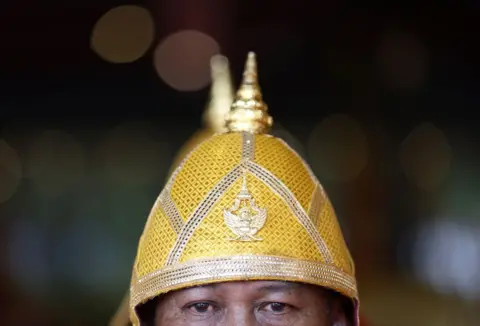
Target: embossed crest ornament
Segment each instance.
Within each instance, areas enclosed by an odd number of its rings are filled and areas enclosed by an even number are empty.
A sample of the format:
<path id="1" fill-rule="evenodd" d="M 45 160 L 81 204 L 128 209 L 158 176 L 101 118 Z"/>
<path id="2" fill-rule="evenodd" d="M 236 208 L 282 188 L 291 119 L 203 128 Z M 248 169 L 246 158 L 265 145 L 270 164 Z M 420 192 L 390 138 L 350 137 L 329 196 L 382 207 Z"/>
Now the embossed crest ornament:
<path id="1" fill-rule="evenodd" d="M 255 236 L 263 227 L 265 224 L 267 216 L 267 212 L 265 208 L 260 208 L 256 206 L 255 200 L 247 188 L 246 172 L 244 170 L 242 186 L 240 191 L 230 209 L 224 209 L 224 221 L 228 228 L 234 233 L 236 237 L 227 239 L 233 241 L 261 241 L 262 239 Z"/>

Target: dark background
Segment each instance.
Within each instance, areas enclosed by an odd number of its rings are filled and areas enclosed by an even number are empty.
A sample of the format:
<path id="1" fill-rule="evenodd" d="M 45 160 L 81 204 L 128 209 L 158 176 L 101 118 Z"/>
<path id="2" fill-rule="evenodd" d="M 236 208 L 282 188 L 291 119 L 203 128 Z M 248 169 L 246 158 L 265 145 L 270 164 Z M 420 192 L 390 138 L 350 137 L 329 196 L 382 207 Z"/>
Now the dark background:
<path id="1" fill-rule="evenodd" d="M 213 37 L 221 52 L 229 58 L 236 86 L 248 51 L 257 52 L 261 87 L 278 130 L 310 163 L 332 197 L 357 265 L 364 310 L 374 325 L 468 325 L 470 316 L 480 296 L 480 238 L 478 188 L 479 129 L 476 115 L 479 107 L 478 40 L 480 5 L 475 1 L 416 2 L 390 1 L 381 5 L 374 2 L 352 3 L 348 1 L 209 1 L 205 0 L 41 2 L 4 0 L 0 12 L 0 125 L 2 142 L 0 148 L 0 179 L 1 291 L 0 325 L 104 325 L 126 291 L 136 243 L 151 206 L 160 191 L 176 150 L 201 126 L 201 116 L 208 98 L 208 83 L 191 92 L 170 86 L 155 67 L 156 50 L 169 35 L 184 30 L 196 30 Z M 95 23 L 112 8 L 126 4 L 142 6 L 149 10 L 156 30 L 147 50 L 129 63 L 115 63 L 98 54 L 91 42 Z M 186 40 L 191 45 L 171 52 L 171 75 L 183 65 L 182 77 L 208 72 L 209 50 L 200 41 Z M 410 304 L 421 312 L 404 316 L 398 307 Z M 436 179 L 427 185 L 420 181 L 422 174 Z"/>

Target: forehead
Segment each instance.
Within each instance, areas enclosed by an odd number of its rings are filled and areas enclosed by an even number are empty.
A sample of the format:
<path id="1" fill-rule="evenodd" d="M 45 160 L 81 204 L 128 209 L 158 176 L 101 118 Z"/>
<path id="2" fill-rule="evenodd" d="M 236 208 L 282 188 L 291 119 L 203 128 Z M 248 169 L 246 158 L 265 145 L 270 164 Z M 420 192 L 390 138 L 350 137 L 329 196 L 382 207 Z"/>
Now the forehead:
<path id="1" fill-rule="evenodd" d="M 321 288 L 300 283 L 280 281 L 249 281 L 235 282 L 225 282 L 209 284 L 185 289 L 177 291 L 177 293 L 203 293 L 207 292 L 225 295 L 252 294 L 273 293 L 283 293 L 293 295 L 303 295 L 307 293 L 314 293 L 318 295 L 323 295 L 324 293 Z"/>

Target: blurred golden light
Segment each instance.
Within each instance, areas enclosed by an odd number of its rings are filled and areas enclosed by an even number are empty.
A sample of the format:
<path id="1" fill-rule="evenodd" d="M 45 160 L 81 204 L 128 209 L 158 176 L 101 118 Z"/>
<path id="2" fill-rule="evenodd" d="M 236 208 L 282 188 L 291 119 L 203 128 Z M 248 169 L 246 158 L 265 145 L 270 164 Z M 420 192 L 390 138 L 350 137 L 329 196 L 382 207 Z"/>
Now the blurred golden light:
<path id="1" fill-rule="evenodd" d="M 157 72 L 164 82 L 173 88 L 180 91 L 194 91 L 199 90 L 205 87 L 209 84 L 211 79 L 210 68 L 210 61 L 212 56 L 220 52 L 220 46 L 212 37 L 196 30 L 185 30 L 176 33 L 169 36 L 158 45 L 154 54 L 154 65 Z"/>
<path id="2" fill-rule="evenodd" d="M 3 203 L 7 201 L 14 195 L 20 184 L 22 179 L 22 168 L 20 159 L 15 149 L 10 146 L 4 139 L 0 139 L 0 203 Z"/>
<path id="3" fill-rule="evenodd" d="M 85 170 L 85 153 L 82 145 L 69 134 L 65 132 L 57 130 L 44 130 L 31 144 L 28 149 L 26 165 L 26 177 L 29 178 L 34 186 L 41 195 L 50 196 L 54 196 L 70 189 L 78 184 L 84 176 Z"/>
<path id="4" fill-rule="evenodd" d="M 142 185 L 158 182 L 164 182 L 160 178 L 165 174 L 169 167 L 171 156 L 171 150 L 170 145 L 166 142 L 159 142 L 150 137 L 150 133 L 155 132 L 155 127 L 147 122 L 136 121 L 122 124 L 110 131 L 106 138 L 101 144 L 99 148 L 99 152 L 100 158 L 103 162 L 106 176 L 115 182 L 133 186 Z"/>
<path id="5" fill-rule="evenodd" d="M 442 131 L 434 126 L 432 123 L 423 123 L 415 128 L 407 137 L 402 144 L 400 150 L 400 158 L 404 173 L 410 181 L 419 187 L 425 190 L 432 190 L 440 185 L 446 177 L 450 168 L 452 156 L 452 151 L 448 140 Z"/>
<path id="6" fill-rule="evenodd" d="M 426 81 L 428 69 L 428 53 L 424 44 L 417 38 L 413 35 L 402 33 L 387 33 L 381 42 L 378 49 L 378 63 L 380 71 L 384 81 L 388 87 L 398 90 L 413 90 L 422 87 Z"/>
<path id="7" fill-rule="evenodd" d="M 155 31 L 153 18 L 149 11 L 145 8 L 133 5 L 124 5 L 112 9 L 105 14 L 98 20 L 93 29 L 91 37 L 91 47 L 103 60 L 115 63 L 127 63 L 135 61 L 142 57 L 148 50 L 153 42 Z"/>
<path id="8" fill-rule="evenodd" d="M 308 141 L 307 150 L 311 165 L 316 174 L 324 178 L 342 182 L 346 182 L 351 180 L 358 176 L 367 165 L 368 157 L 368 150 L 367 137 L 359 123 L 347 115 L 343 114 L 339 114 L 330 116 L 317 125 L 310 136 Z"/>

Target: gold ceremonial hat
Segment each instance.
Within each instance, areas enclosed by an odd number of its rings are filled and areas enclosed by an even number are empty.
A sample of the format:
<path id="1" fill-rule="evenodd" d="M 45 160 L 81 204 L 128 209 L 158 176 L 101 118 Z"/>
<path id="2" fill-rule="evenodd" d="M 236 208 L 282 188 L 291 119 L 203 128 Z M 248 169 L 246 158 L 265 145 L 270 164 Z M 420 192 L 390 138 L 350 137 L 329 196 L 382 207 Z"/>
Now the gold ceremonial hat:
<path id="1" fill-rule="evenodd" d="M 358 296 L 353 262 L 343 238 L 334 210 L 323 188 L 306 163 L 284 141 L 267 134 L 273 122 L 258 86 L 256 59 L 254 53 L 249 53 L 242 82 L 226 120 L 227 132 L 211 136 L 192 149 L 175 170 L 153 206 L 140 240 L 133 270 L 130 292 L 130 314 L 132 323 L 136 326 L 141 325 L 136 308 L 156 296 L 175 290 L 211 283 L 252 280 L 279 280 L 306 283 L 332 289 L 354 300 L 358 318 Z"/>

